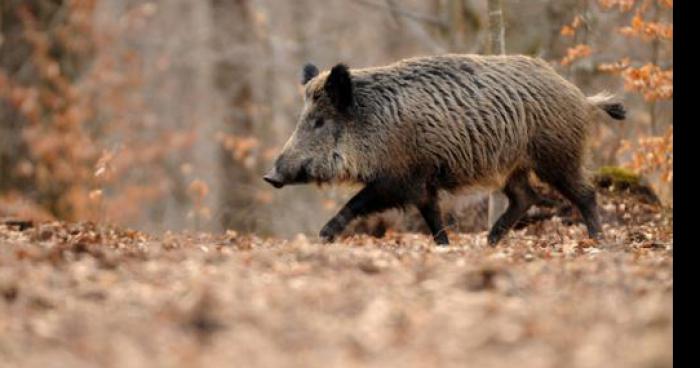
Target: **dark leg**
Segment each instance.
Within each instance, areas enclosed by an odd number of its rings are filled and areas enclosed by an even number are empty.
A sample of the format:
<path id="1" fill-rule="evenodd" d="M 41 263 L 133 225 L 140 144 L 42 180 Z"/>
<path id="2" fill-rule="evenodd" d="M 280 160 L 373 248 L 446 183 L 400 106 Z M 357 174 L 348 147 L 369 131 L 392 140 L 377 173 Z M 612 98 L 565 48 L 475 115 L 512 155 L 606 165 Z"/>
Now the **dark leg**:
<path id="1" fill-rule="evenodd" d="M 401 200 L 393 193 L 387 190 L 383 190 L 379 185 L 373 184 L 369 184 L 359 192 L 352 198 L 345 205 L 322 229 L 320 233 L 321 239 L 325 242 L 332 242 L 345 228 L 351 221 L 360 216 L 363 216 L 378 212 L 401 205 Z"/>
<path id="2" fill-rule="evenodd" d="M 435 242 L 439 245 L 448 245 L 449 242 L 442 219 L 437 196 L 434 191 L 430 191 L 426 200 L 419 204 L 417 206 L 422 216 L 426 222 L 433 236 Z"/>
<path id="3" fill-rule="evenodd" d="M 512 174 L 509 178 L 503 190 L 509 201 L 508 209 L 504 213 L 495 223 L 489 233 L 487 239 L 489 245 L 495 246 L 511 228 L 527 211 L 530 206 L 536 202 L 539 196 L 530 186 L 528 180 L 528 171 L 520 170 Z"/>
<path id="4" fill-rule="evenodd" d="M 590 237 L 595 238 L 599 237 L 601 230 L 597 209 L 595 187 L 583 174 L 582 168 L 583 164 L 583 145 L 576 141 L 569 141 L 568 145 L 563 139 L 545 139 L 540 136 L 539 141 L 546 143 L 533 147 L 532 152 L 535 162 L 535 171 L 538 177 L 556 189 L 580 211 L 586 225 Z"/>
<path id="5" fill-rule="evenodd" d="M 557 190 L 577 207 L 583 217 L 590 238 L 598 239 L 601 235 L 601 227 L 598 213 L 595 189 L 591 184 L 586 181 L 580 173 L 577 173 L 567 177 L 562 180 L 551 183 Z"/>
<path id="6" fill-rule="evenodd" d="M 537 193 L 533 188 L 533 193 L 537 196 L 534 203 L 533 204 L 538 206 L 547 207 L 555 207 L 559 205 L 560 204 L 556 201 L 545 197 L 539 193 Z"/>

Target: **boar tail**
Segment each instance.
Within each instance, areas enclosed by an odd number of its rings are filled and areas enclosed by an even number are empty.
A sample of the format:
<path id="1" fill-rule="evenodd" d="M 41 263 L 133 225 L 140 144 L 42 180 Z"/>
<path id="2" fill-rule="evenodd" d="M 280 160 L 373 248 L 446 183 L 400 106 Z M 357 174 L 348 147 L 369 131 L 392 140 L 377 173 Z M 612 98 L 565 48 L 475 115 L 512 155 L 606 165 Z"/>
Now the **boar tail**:
<path id="1" fill-rule="evenodd" d="M 587 97 L 588 102 L 592 105 L 604 111 L 611 117 L 616 120 L 624 120 L 626 116 L 626 110 L 624 106 L 613 94 L 606 92 L 602 92 L 592 96 Z"/>

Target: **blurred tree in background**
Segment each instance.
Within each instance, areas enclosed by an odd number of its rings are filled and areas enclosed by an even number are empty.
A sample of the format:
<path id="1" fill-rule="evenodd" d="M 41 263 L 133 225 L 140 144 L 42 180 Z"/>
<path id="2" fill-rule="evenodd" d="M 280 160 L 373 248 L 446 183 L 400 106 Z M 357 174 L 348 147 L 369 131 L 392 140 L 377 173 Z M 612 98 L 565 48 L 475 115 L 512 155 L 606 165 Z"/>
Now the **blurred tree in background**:
<path id="1" fill-rule="evenodd" d="M 489 45 L 487 0 L 331 0 L 327 1 L 221 0 L 4 0 L 0 5 L 0 215 L 114 222 L 152 230 L 181 229 L 254 231 L 264 234 L 290 235 L 299 232 L 315 232 L 354 188 L 298 186 L 275 192 L 259 179 L 294 128 L 301 106 L 299 75 L 303 62 L 312 61 L 324 69 L 343 61 L 355 68 L 383 64 L 410 56 L 451 52 L 486 53 Z M 592 165 L 624 165 L 648 175 L 668 204 L 672 205 L 672 136 L 673 4 L 671 0 L 502 0 L 507 51 L 543 57 L 589 95 L 604 89 L 621 94 L 630 112 L 627 122 L 599 124 L 594 130 Z M 484 204 L 484 195 L 449 201 L 455 211 L 475 212 L 475 204 Z M 463 221 L 463 229 L 483 229 L 486 225 L 485 214 Z"/>
<path id="2" fill-rule="evenodd" d="M 94 58 L 93 23 L 94 1 L 76 1 L 11 0 L 1 2 L 0 11 L 2 32 L 0 49 L 0 169 L 2 173 L 0 192 L 28 196 L 42 216 L 58 216 L 74 219 L 90 212 L 84 205 L 92 179 L 90 168 L 96 161 L 99 150 L 93 143 L 95 136 L 101 134 L 98 124 L 87 124 L 94 114 L 88 96 L 81 94 L 77 85 Z"/>

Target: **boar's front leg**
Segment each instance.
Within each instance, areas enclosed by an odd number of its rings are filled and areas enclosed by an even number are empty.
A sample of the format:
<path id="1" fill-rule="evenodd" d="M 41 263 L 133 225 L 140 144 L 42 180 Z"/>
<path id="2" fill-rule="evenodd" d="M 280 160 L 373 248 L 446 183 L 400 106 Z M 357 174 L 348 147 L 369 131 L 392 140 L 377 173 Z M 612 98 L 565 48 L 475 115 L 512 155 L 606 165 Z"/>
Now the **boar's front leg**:
<path id="1" fill-rule="evenodd" d="M 449 241 L 443 223 L 441 213 L 438 202 L 438 198 L 435 192 L 431 190 L 426 199 L 417 203 L 417 207 L 420 213 L 426 222 L 433 236 L 435 242 L 439 245 L 448 245 Z"/>
<path id="2" fill-rule="evenodd" d="M 367 215 L 402 205 L 403 201 L 396 195 L 396 191 L 391 191 L 388 186 L 383 185 L 380 183 L 370 183 L 353 197 L 345 205 L 322 229 L 320 233 L 321 240 L 325 242 L 332 242 L 345 228 L 351 221 L 358 217 Z"/>

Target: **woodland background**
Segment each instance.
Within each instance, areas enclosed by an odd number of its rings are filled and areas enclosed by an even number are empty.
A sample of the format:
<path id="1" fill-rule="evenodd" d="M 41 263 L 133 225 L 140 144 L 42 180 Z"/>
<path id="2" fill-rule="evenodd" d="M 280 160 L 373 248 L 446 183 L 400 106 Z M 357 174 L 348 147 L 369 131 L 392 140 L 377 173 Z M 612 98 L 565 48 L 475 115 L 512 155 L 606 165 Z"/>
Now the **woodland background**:
<path id="1" fill-rule="evenodd" d="M 176 229 L 219 231 L 226 229 L 263 235 L 289 236 L 298 233 L 315 233 L 356 188 L 296 186 L 277 192 L 260 179 L 295 126 L 301 106 L 300 69 L 309 60 L 324 69 L 342 61 L 354 68 L 384 64 L 406 57 L 450 52 L 485 53 L 489 43 L 487 2 L 483 0 L 329 0 L 325 1 L 227 0 L 124 0 L 1 0 L 0 9 L 0 215 L 43 220 L 89 220 L 153 231 Z M 629 112 L 625 122 L 600 122 L 593 133 L 591 167 L 621 166 L 646 176 L 666 206 L 672 207 L 673 109 L 673 0 L 503 0 L 506 52 L 542 56 L 589 95 L 604 89 L 622 95 Z M 456 210 L 483 209 L 485 194 L 458 198 Z M 471 227 L 485 229 L 486 215 L 473 217 Z"/>
<path id="2" fill-rule="evenodd" d="M 673 367 L 673 0 L 118 0 L 0 0 L 0 364 L 4 367 L 433 367 Z M 597 123 L 591 138 L 590 168 L 595 175 L 604 240 L 589 240 L 576 212 L 564 202 L 551 207 L 537 206 L 495 247 L 486 245 L 487 193 L 445 198 L 451 245 L 437 248 L 416 213 L 391 213 L 355 224 L 348 237 L 331 244 L 319 244 L 315 233 L 356 188 L 295 186 L 276 191 L 261 179 L 293 128 L 301 108 L 300 71 L 307 60 L 324 69 L 342 61 L 355 68 L 383 64 L 410 56 L 451 52 L 490 52 L 489 8 L 501 4 L 504 16 L 506 52 L 541 56 L 589 95 L 605 89 L 620 94 L 628 110 L 628 120 Z"/>

